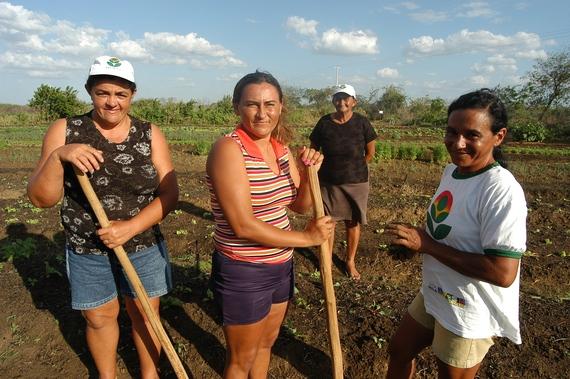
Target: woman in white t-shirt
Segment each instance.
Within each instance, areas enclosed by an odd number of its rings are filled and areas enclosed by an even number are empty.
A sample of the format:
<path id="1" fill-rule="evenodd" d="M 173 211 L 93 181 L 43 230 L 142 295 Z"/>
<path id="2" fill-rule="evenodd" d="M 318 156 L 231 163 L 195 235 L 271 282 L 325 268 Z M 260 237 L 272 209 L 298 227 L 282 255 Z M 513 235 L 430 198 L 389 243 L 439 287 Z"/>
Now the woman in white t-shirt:
<path id="1" fill-rule="evenodd" d="M 508 171 L 500 153 L 500 146 L 507 134 L 507 115 L 504 105 L 494 93 L 487 89 L 482 89 L 461 96 L 450 105 L 448 111 L 448 124 L 444 141 L 453 163 L 445 168 L 441 181 L 428 209 L 425 229 L 399 224 L 390 225 L 386 231 L 393 235 L 393 244 L 400 245 L 423 254 L 422 285 L 420 292 L 413 301 L 391 341 L 389 349 L 390 359 L 387 378 L 411 378 L 415 371 L 415 356 L 430 344 L 437 358 L 439 376 L 449 378 L 474 378 L 485 355 L 493 343 L 493 336 L 504 336 L 516 343 L 521 344 L 518 315 L 520 259 L 526 248 L 526 222 L 527 210 L 523 190 L 512 174 Z"/>

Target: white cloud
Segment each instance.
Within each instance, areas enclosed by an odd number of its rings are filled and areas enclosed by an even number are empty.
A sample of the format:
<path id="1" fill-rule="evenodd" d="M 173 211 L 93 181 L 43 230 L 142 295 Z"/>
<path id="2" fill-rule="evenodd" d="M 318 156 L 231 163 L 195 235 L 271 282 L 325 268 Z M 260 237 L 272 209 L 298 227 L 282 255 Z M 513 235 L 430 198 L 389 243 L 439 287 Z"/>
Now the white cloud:
<path id="1" fill-rule="evenodd" d="M 138 59 L 143 60 L 151 58 L 152 56 L 141 44 L 136 41 L 130 40 L 124 40 L 116 42 L 111 42 L 108 47 L 117 55 L 129 59 Z"/>
<path id="2" fill-rule="evenodd" d="M 240 73 L 233 73 L 225 76 L 218 77 L 215 79 L 219 81 L 230 82 L 234 83 L 244 76 Z"/>
<path id="3" fill-rule="evenodd" d="M 162 32 L 156 33 L 144 32 L 144 43 L 156 50 L 161 50 L 172 53 L 177 53 L 181 52 L 209 56 L 221 57 L 231 55 L 231 52 L 220 45 L 211 44 L 209 41 L 202 37 L 200 37 L 195 33 L 189 33 L 185 35 L 176 34 L 168 32 Z"/>
<path id="4" fill-rule="evenodd" d="M 406 2 L 402 2 L 401 5 L 404 8 L 410 10 L 418 9 L 419 7 L 416 3 L 409 1 L 404 1 Z"/>
<path id="5" fill-rule="evenodd" d="M 458 53 L 473 52 L 480 52 L 495 53 L 507 51 L 514 54 L 518 53 L 522 54 L 531 50 L 539 49 L 541 44 L 540 37 L 534 33 L 518 32 L 510 36 L 495 34 L 489 31 L 481 30 L 473 32 L 466 29 L 451 35 L 446 38 L 434 38 L 430 36 L 420 36 L 409 40 L 408 54 L 413 56 L 434 55 L 446 55 Z"/>
<path id="6" fill-rule="evenodd" d="M 38 77 L 63 77 L 71 70 L 85 69 L 84 65 L 65 59 L 55 59 L 46 55 L 41 55 L 25 54 L 9 52 L 0 53 L 0 66 L 11 70 L 22 71 L 29 76 Z"/>
<path id="7" fill-rule="evenodd" d="M 49 27 L 50 23 L 50 19 L 47 15 L 31 11 L 30 11 L 19 5 L 13 5 L 7 2 L 0 2 L 0 29 L 11 34 L 18 32 L 45 32 Z"/>
<path id="8" fill-rule="evenodd" d="M 288 28 L 293 30 L 297 33 L 301 35 L 308 36 L 312 37 L 317 35 L 317 31 L 316 29 L 318 22 L 314 20 L 305 20 L 304 18 L 296 16 L 292 16 L 287 18 L 286 25 Z"/>
<path id="9" fill-rule="evenodd" d="M 448 19 L 448 15 L 444 12 L 440 12 L 432 10 L 426 10 L 410 13 L 410 17 L 414 20 L 421 22 L 428 23 L 432 23 L 444 21 Z"/>
<path id="10" fill-rule="evenodd" d="M 547 58 L 547 54 L 544 50 L 540 49 L 541 50 L 536 50 L 532 49 L 532 50 L 523 51 L 519 51 L 514 54 L 518 58 L 529 59 L 533 60 L 540 59 L 545 59 Z"/>
<path id="11" fill-rule="evenodd" d="M 145 33 L 141 39 L 131 38 L 123 31 L 118 31 L 110 38 L 111 31 L 88 25 L 78 25 L 66 20 L 53 20 L 47 15 L 31 11 L 23 7 L 0 1 L 0 40 L 5 42 L 5 52 L 0 63 L 6 67 L 26 69 L 28 75 L 40 77 L 55 77 L 54 68 L 68 61 L 72 67 L 83 66 L 85 60 L 101 54 L 113 54 L 130 59 L 150 61 L 160 64 L 188 64 L 195 68 L 238 66 L 245 66 L 244 62 L 234 56 L 233 52 L 194 33 L 183 35 L 171 33 Z M 22 59 L 21 65 L 14 61 L 15 57 Z"/>
<path id="12" fill-rule="evenodd" d="M 450 84 L 448 80 L 442 80 L 438 81 L 425 81 L 422 86 L 426 89 L 434 91 L 438 91 L 443 90 L 447 88 L 449 88 Z"/>
<path id="13" fill-rule="evenodd" d="M 374 54 L 378 52 L 377 43 L 377 38 L 373 33 L 360 30 L 348 32 L 340 32 L 335 29 L 329 29 L 323 33 L 319 40 L 314 44 L 313 48 L 318 52 L 323 53 L 347 55 L 366 54 Z"/>
<path id="14" fill-rule="evenodd" d="M 481 87 L 486 86 L 489 84 L 489 81 L 485 76 L 481 75 L 475 75 L 470 78 L 470 82 L 474 85 L 479 86 Z"/>
<path id="15" fill-rule="evenodd" d="M 33 34 L 23 35 L 24 40 L 16 42 L 15 45 L 17 47 L 25 50 L 40 51 L 46 50 L 44 43 L 40 36 Z"/>
<path id="16" fill-rule="evenodd" d="M 486 59 L 490 63 L 500 65 L 512 65 L 516 64 L 516 60 L 513 58 L 506 57 L 502 54 L 498 54 L 498 55 L 491 56 Z"/>
<path id="17" fill-rule="evenodd" d="M 307 38 L 298 42 L 299 47 L 310 49 L 318 53 L 325 54 L 350 55 L 357 55 L 376 54 L 378 51 L 377 42 L 378 38 L 375 34 L 369 31 L 357 30 L 346 32 L 342 32 L 334 28 L 324 31 L 320 36 L 317 30 L 318 21 L 312 20 L 306 20 L 297 16 L 287 18 L 286 27 L 301 36 Z"/>
<path id="18" fill-rule="evenodd" d="M 471 67 L 474 72 L 482 74 L 490 74 L 495 72 L 496 71 L 495 66 L 491 64 L 486 64 L 476 63 Z"/>
<path id="19" fill-rule="evenodd" d="M 495 16 L 499 13 L 493 10 L 492 10 L 487 2 L 470 2 L 461 6 L 462 10 L 458 14 L 459 17 L 474 18 L 481 17 L 486 18 L 490 18 Z"/>
<path id="20" fill-rule="evenodd" d="M 109 32 L 108 30 L 100 29 L 89 26 L 77 26 L 68 21 L 60 20 L 52 27 L 51 31 L 56 35 L 54 39 L 46 40 L 44 43 L 47 50 L 53 52 L 73 55 L 94 56 L 104 50 L 105 41 Z"/>
<path id="21" fill-rule="evenodd" d="M 397 78 L 399 77 L 399 73 L 397 69 L 389 68 L 390 67 L 386 67 L 381 69 L 377 70 L 376 75 L 379 77 L 384 78 L 388 78 L 392 79 Z"/>

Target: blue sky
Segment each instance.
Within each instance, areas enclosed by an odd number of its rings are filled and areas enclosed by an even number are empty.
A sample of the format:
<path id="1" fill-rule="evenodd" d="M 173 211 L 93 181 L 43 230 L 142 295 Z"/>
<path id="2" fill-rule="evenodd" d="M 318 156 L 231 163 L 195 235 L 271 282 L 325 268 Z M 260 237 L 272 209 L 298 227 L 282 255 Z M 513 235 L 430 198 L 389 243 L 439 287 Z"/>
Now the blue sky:
<path id="1" fill-rule="evenodd" d="M 60 87 L 71 86 L 78 90 L 82 99 L 88 99 L 83 89 L 89 66 L 97 55 L 113 55 L 129 60 L 134 64 L 139 98 L 170 98 L 211 102 L 231 93 L 236 82 L 241 76 L 258 68 L 272 72 L 283 85 L 307 88 L 322 88 L 336 84 L 338 71 L 339 82 L 353 84 L 358 94 L 367 95 L 371 90 L 392 84 L 402 87 L 407 95 L 454 98 L 467 90 L 488 86 L 517 84 L 538 59 L 570 46 L 570 4 L 567 0 L 553 1 L 451 1 L 445 0 L 417 1 L 263 1 L 106 1 L 18 1 L 0 2 L 0 74 L 2 85 L 0 103 L 26 104 L 40 84 Z"/>

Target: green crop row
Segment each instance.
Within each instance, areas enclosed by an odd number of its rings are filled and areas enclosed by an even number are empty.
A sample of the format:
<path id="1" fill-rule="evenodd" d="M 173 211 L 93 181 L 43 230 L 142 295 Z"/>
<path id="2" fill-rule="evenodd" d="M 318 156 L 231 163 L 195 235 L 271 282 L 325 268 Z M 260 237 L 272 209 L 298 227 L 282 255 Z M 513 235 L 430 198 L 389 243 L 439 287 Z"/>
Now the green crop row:
<path id="1" fill-rule="evenodd" d="M 375 160 L 389 160 L 393 159 L 408 160 L 414 160 L 438 163 L 444 163 L 448 161 L 448 154 L 444 145 L 440 143 L 438 144 L 400 143 L 396 143 L 388 141 L 378 141 L 376 144 L 376 151 Z"/>
<path id="2" fill-rule="evenodd" d="M 417 160 L 440 163 L 448 161 L 448 155 L 442 142 L 443 136 L 442 128 L 410 127 L 375 127 L 379 132 L 379 138 L 376 144 L 376 159 L 392 159 Z M 232 126 L 165 126 L 160 128 L 164 133 L 168 141 L 172 144 L 189 146 L 191 154 L 206 155 L 217 138 L 230 132 L 233 128 Z M 43 125 L 28 127 L 0 127 L 0 148 L 19 147 L 37 147 L 41 145 L 47 126 Z M 507 144 L 504 149 L 506 154 L 516 154 L 562 157 L 570 156 L 570 148 L 559 145 L 550 146 L 543 144 L 532 146 L 511 146 Z M 300 146 L 309 144 L 308 138 L 312 129 L 311 127 L 298 127 L 296 131 L 296 138 L 290 145 Z"/>

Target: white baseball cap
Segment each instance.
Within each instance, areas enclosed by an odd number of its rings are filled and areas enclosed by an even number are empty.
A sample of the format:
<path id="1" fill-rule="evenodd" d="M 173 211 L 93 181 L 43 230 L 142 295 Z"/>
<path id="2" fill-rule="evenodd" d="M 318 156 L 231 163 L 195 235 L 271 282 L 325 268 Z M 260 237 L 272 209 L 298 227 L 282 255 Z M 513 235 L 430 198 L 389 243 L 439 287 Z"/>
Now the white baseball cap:
<path id="1" fill-rule="evenodd" d="M 108 56 L 101 56 L 96 58 L 90 68 L 89 76 L 98 75 L 106 75 L 115 76 L 124 79 L 133 83 L 135 83 L 134 73 L 134 69 L 130 62 L 126 60 L 122 60 L 116 57 Z"/>
<path id="2" fill-rule="evenodd" d="M 333 96 L 339 93 L 345 93 L 352 97 L 356 98 L 356 93 L 354 87 L 350 85 L 346 84 L 343 84 L 336 86 L 334 91 Z"/>

